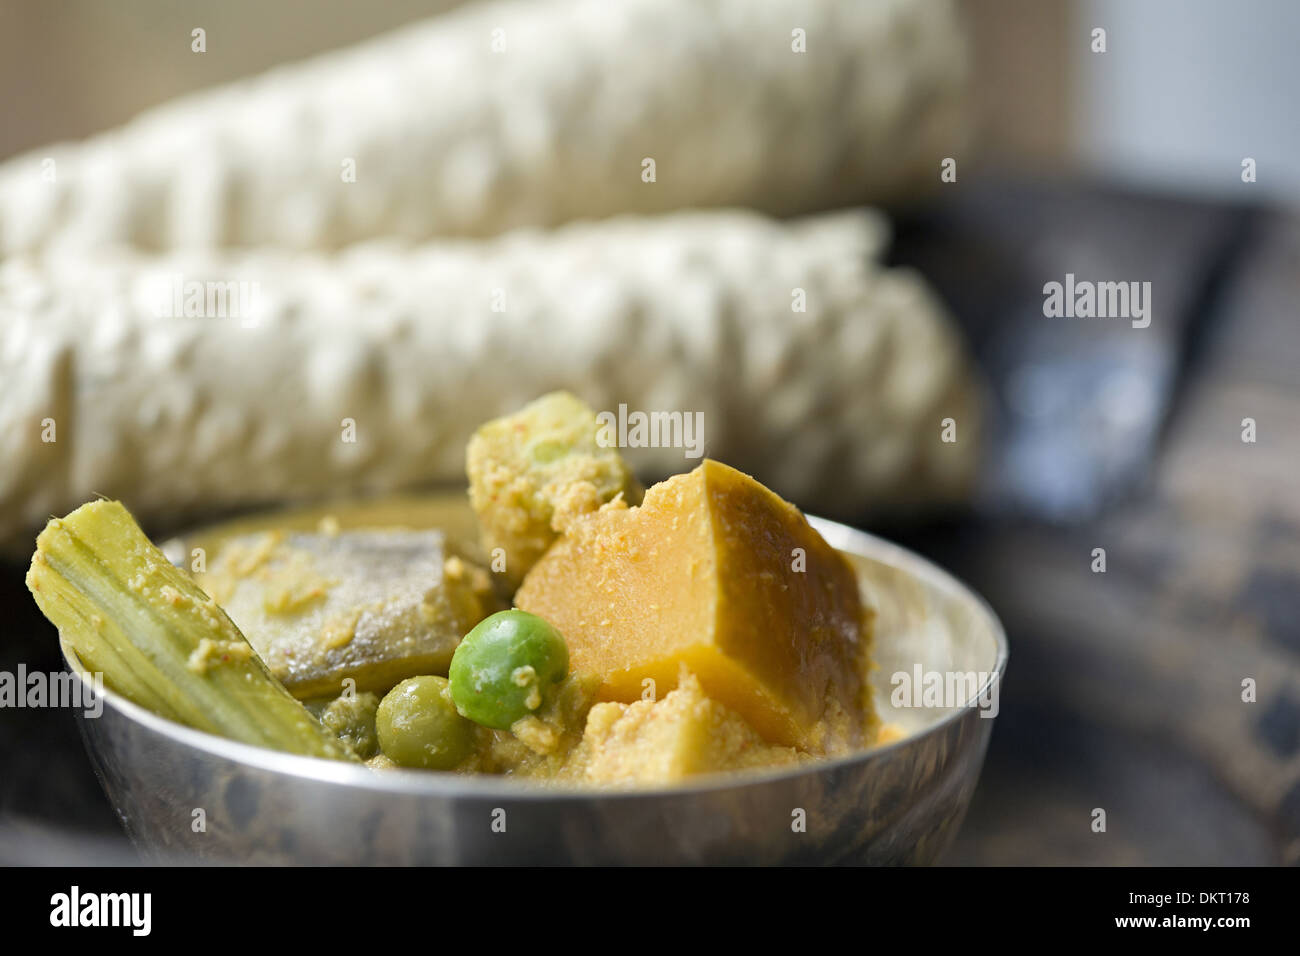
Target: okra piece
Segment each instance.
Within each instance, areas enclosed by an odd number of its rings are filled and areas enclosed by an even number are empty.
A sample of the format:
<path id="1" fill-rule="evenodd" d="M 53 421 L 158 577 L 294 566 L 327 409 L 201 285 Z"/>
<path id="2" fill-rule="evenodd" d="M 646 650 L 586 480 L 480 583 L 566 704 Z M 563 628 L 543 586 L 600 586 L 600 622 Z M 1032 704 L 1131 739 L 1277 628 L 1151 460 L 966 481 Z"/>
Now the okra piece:
<path id="1" fill-rule="evenodd" d="M 105 687 L 167 718 L 230 739 L 296 754 L 344 760 L 357 760 L 347 746 L 315 719 L 274 677 L 221 607 L 155 548 L 120 501 L 98 500 L 84 505 L 63 518 L 52 518 L 39 536 L 26 581 L 39 607 L 89 671 L 103 673 Z"/>

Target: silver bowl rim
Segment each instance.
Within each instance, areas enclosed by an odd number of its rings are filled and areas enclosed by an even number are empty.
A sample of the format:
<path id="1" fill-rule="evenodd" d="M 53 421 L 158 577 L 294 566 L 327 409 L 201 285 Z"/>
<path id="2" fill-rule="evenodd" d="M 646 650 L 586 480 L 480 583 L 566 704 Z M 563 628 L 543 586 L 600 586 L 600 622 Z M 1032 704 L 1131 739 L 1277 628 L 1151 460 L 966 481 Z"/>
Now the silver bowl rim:
<path id="1" fill-rule="evenodd" d="M 996 660 L 987 680 L 963 706 L 955 708 L 922 730 L 883 745 L 791 767 L 710 774 L 690 783 L 651 787 L 602 787 L 565 786 L 502 775 L 465 775 L 396 768 L 377 771 L 364 765 L 291 754 L 217 736 L 168 720 L 105 688 L 99 696 L 122 716 L 180 744 L 234 762 L 270 772 L 347 787 L 406 796 L 501 798 L 516 801 L 567 799 L 637 799 L 691 795 L 761 786 L 829 772 L 875 759 L 939 733 L 974 710 L 985 693 L 1004 676 L 1010 649 L 1002 623 L 984 597 L 938 565 L 895 543 L 841 523 L 808 515 L 809 522 L 824 536 L 837 538 L 837 548 L 896 567 L 947 593 L 969 602 L 983 615 L 997 647 Z M 60 640 L 66 664 L 82 683 L 84 668 L 74 649 Z"/>

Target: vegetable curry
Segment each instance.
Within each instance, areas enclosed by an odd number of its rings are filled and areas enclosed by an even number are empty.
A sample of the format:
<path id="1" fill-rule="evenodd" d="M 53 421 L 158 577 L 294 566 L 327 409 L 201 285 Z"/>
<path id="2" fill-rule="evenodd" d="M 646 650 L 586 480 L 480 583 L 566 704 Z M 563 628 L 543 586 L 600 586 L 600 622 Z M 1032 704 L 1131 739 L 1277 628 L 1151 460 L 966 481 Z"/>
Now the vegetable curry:
<path id="1" fill-rule="evenodd" d="M 470 504 L 477 519 L 477 541 L 453 527 L 423 528 L 399 520 L 362 527 L 324 515 L 312 528 L 272 515 L 244 525 L 174 564 L 148 540 L 121 503 L 96 500 L 49 524 L 39 537 L 27 580 L 35 599 L 88 669 L 102 673 L 108 688 L 172 720 L 241 741 L 304 755 L 439 772 L 508 774 L 544 782 L 614 786 L 674 784 L 707 773 L 796 764 L 873 745 L 883 738 L 869 689 L 871 618 L 849 560 L 829 546 L 798 510 L 743 473 L 708 458 L 692 471 L 643 489 L 584 402 L 555 392 L 478 430 L 467 451 Z"/>

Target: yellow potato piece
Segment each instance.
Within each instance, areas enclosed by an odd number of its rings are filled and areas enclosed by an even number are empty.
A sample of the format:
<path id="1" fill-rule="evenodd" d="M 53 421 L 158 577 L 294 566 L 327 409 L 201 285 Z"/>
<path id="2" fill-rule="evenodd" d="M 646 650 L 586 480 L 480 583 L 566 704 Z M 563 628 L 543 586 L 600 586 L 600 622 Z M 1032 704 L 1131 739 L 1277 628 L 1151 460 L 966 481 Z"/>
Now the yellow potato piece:
<path id="1" fill-rule="evenodd" d="M 846 559 L 827 544 L 798 510 L 748 476 L 710 459 L 696 469 L 650 488 L 641 507 L 627 508 L 618 501 L 573 524 L 527 575 L 515 599 L 517 606 L 551 621 L 567 639 L 573 671 L 598 676 L 601 700 L 637 702 L 651 679 L 658 697 L 673 689 L 683 666 L 698 678 L 705 694 L 738 713 L 770 742 L 824 754 L 872 742 L 876 724 L 866 681 L 869 631 L 854 571 Z"/>
<path id="2" fill-rule="evenodd" d="M 629 705 L 611 702 L 594 705 L 588 717 L 584 738 L 572 761 L 574 774 L 589 784 L 671 784 L 697 774 L 794 764 L 800 759 L 800 753 L 792 748 L 769 745 L 732 710 L 706 697 L 696 677 L 688 674 L 680 679 L 678 688 L 658 702 L 642 701 Z"/>
<path id="3" fill-rule="evenodd" d="M 574 395 L 563 391 L 546 394 L 513 414 L 487 422 L 476 431 L 466 450 L 470 500 L 482 531 L 485 552 L 500 550 L 506 558 L 504 577 L 512 590 L 572 520 L 621 495 L 632 504 L 640 502 L 642 489 L 615 447 L 601 444 L 601 424 L 594 411 Z"/>

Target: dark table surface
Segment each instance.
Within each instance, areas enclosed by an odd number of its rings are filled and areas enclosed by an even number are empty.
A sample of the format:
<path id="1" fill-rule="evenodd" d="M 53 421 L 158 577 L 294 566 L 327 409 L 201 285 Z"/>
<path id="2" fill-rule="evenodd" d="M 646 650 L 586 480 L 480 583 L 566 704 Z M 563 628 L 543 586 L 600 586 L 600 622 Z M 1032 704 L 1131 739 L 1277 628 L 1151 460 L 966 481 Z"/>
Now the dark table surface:
<path id="1" fill-rule="evenodd" d="M 938 286 L 970 333 L 1004 405 L 1019 344 L 1047 325 L 1062 341 L 1044 347 L 1065 354 L 1085 349 L 1094 326 L 1070 338 L 1042 316 L 1042 284 L 1067 272 L 1153 281 L 1154 319 L 1149 329 L 1107 328 L 1144 360 L 1163 349 L 1171 356 L 1167 410 L 1155 421 L 1150 449 L 1106 473 L 1105 487 L 1062 510 L 1059 495 L 1038 495 L 998 467 L 1027 430 L 1007 413 L 979 514 L 943 527 L 900 530 L 898 537 L 948 566 L 986 595 L 1006 624 L 1013 651 L 999 718 L 980 788 L 949 863 L 1270 864 L 1300 862 L 1300 318 L 1300 218 L 1284 212 L 1243 206 L 1199 204 L 1076 185 L 992 183 L 902 225 L 894 257 L 922 269 Z M 1046 424 L 1054 441 L 1087 445 L 1087 417 L 1067 407 Z M 1107 572 L 1093 573 L 1093 549 L 1106 549 Z M 1256 420 L 1257 442 L 1241 441 L 1245 418 Z M 1107 810 L 1104 834 L 1091 828 L 1095 808 Z M 1245 679 L 1255 681 L 1256 700 L 1242 701 Z M 1087 475 L 1089 460 L 1070 464 Z"/>
<path id="2" fill-rule="evenodd" d="M 973 511 L 921 526 L 875 527 L 941 562 L 982 591 L 1005 621 L 1013 655 L 986 766 L 968 820 L 946 862 L 960 864 L 1271 864 L 1300 862 L 1300 359 L 1300 218 L 1277 211 L 1144 197 L 1092 186 L 987 182 L 935 207 L 902 214 L 892 258 L 923 270 L 948 300 L 985 364 L 1004 422 L 992 446 L 981 500 Z M 1023 422 L 1005 387 L 1042 330 L 1042 283 L 1067 271 L 1154 281 L 1154 318 L 1137 367 L 1167 397 L 1167 412 L 1154 415 L 1149 444 L 1122 448 L 1100 468 L 1087 440 L 1088 419 L 1064 410 L 1047 434 L 1067 456 L 1084 447 L 1071 467 L 1085 477 L 1065 494 L 1024 483 L 1004 467 L 1007 451 L 1043 422 Z M 0 709 L 0 859 L 85 863 L 132 858 L 81 748 L 72 711 Z M 0 566 L 0 670 L 60 668 L 56 641 L 22 586 L 22 568 Z M 1063 353 L 1092 346 L 1070 330 L 1046 347 Z M 1256 419 L 1258 442 L 1241 442 L 1241 420 Z M 1107 572 L 1092 572 L 1092 551 L 1106 548 Z M 1255 702 L 1242 701 L 1242 681 L 1258 685 Z M 1105 833 L 1091 826 L 1097 808 L 1107 811 Z"/>

